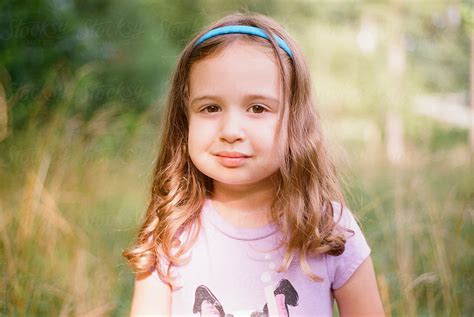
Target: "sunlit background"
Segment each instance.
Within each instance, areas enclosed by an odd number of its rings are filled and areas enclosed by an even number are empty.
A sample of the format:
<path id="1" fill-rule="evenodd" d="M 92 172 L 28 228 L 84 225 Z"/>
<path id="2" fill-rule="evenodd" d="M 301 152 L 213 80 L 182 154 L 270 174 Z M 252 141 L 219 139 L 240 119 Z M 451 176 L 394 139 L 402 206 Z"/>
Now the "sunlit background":
<path id="1" fill-rule="evenodd" d="M 210 0 L 188 1 L 1 1 L 0 11 L 0 316 L 124 316 L 129 312 L 133 288 L 133 275 L 121 256 L 121 251 L 132 243 L 147 204 L 149 183 L 160 132 L 158 123 L 161 116 L 170 73 L 182 48 L 203 26 L 231 12 L 249 10 L 267 14 L 283 24 L 300 44 L 311 69 L 314 91 L 325 131 L 338 165 L 349 205 L 358 218 L 371 248 L 379 287 L 387 316 L 470 316 L 474 315 L 473 232 L 474 207 L 473 120 L 470 81 L 473 10 L 472 1 L 343 1 L 224 1 Z"/>

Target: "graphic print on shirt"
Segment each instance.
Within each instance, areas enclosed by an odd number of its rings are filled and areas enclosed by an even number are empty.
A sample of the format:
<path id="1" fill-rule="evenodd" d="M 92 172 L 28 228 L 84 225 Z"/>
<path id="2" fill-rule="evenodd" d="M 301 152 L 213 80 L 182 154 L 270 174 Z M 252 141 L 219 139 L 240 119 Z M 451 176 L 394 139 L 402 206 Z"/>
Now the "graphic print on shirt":
<path id="1" fill-rule="evenodd" d="M 201 285 L 196 288 L 195 295 L 195 299 L 193 307 L 193 313 L 202 316 L 234 317 L 234 314 L 230 313 L 226 313 L 224 308 L 216 297 L 209 288 L 203 285 Z M 277 287 L 273 292 L 279 316 L 289 317 L 290 315 L 289 306 L 297 307 L 299 298 L 298 294 L 291 282 L 286 279 L 281 279 Z M 265 303 L 261 311 L 257 310 L 252 312 L 249 317 L 269 317 L 267 303 Z"/>

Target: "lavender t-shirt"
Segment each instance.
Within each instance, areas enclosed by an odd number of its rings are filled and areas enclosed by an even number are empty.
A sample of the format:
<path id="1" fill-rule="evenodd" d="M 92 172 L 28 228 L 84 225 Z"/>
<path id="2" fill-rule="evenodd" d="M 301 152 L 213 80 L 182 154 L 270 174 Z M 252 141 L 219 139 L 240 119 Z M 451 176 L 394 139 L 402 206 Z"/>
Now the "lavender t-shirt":
<path id="1" fill-rule="evenodd" d="M 333 300 L 332 290 L 341 288 L 359 266 L 370 255 L 370 249 L 359 227 L 350 211 L 345 208 L 339 225 L 353 230 L 356 234 L 348 236 L 343 254 L 339 256 L 321 255 L 307 259 L 313 273 L 323 278 L 323 282 L 314 282 L 300 269 L 299 260 L 295 257 L 286 272 L 278 273 L 275 270 L 282 261 L 284 253 L 283 248 L 271 251 L 281 238 L 280 232 L 274 223 L 258 228 L 239 228 L 228 222 L 214 209 L 211 200 L 206 199 L 201 215 L 202 219 L 202 229 L 194 246 L 186 255 L 191 254 L 191 261 L 186 265 L 172 268 L 173 275 L 178 276 L 177 282 L 182 287 L 172 293 L 172 316 L 179 316 L 293 316 L 332 316 Z M 340 205 L 334 203 L 336 220 Z M 153 277 L 159 279 L 157 273 L 153 270 Z M 184 233 L 180 239 L 185 240 Z"/>

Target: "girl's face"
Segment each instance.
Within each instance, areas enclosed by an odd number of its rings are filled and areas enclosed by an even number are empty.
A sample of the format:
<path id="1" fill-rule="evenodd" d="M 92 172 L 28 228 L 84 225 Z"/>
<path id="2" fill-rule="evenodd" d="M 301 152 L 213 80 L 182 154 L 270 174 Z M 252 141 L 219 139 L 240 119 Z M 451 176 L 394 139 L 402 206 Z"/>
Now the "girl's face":
<path id="1" fill-rule="evenodd" d="M 278 143 L 274 140 L 279 113 L 282 109 L 281 85 L 278 66 L 273 56 L 261 47 L 237 40 L 222 51 L 193 64 L 190 71 L 189 86 L 189 101 L 188 108 L 189 128 L 188 149 L 191 160 L 200 171 L 217 182 L 235 185 L 263 185 L 279 168 L 276 148 Z"/>

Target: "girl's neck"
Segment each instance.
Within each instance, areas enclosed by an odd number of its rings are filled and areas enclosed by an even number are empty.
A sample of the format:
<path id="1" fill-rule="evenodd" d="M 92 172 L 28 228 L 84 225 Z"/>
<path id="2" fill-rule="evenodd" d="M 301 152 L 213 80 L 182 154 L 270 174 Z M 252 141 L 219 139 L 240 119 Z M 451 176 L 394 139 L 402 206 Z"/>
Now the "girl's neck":
<path id="1" fill-rule="evenodd" d="M 259 227 L 264 226 L 272 221 L 270 211 L 272 201 L 274 193 L 272 186 L 262 186 L 261 183 L 253 185 L 239 186 L 225 184 L 214 182 L 214 190 L 210 198 L 216 211 L 226 220 L 237 227 Z"/>

